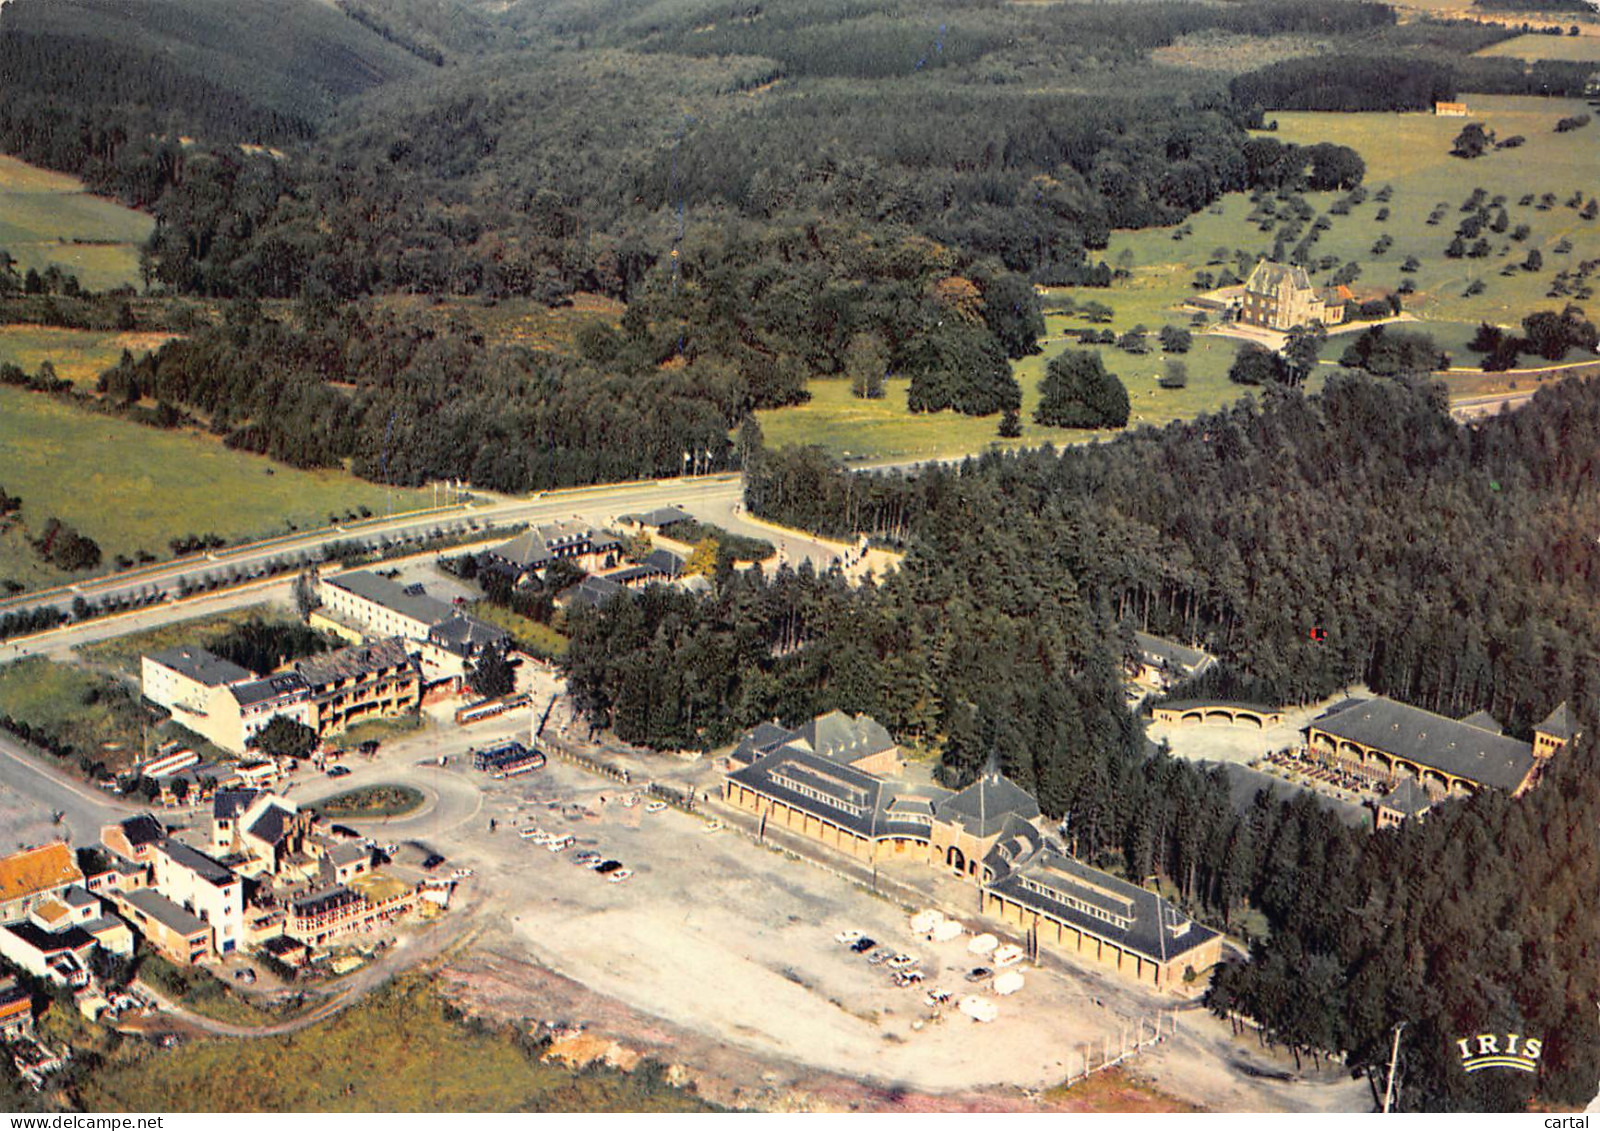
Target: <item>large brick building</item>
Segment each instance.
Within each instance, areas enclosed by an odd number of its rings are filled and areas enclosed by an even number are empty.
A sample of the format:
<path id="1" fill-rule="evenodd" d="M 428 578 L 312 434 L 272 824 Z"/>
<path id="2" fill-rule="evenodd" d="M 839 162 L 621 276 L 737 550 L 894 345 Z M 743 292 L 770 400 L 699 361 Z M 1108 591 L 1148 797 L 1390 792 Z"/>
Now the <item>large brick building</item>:
<path id="1" fill-rule="evenodd" d="M 819 842 L 866 864 L 899 858 L 945 869 L 979 885 L 984 912 L 1027 931 L 1038 943 L 1115 969 L 1118 973 L 1152 987 L 1183 992 L 1204 988 L 1204 974 L 1220 960 L 1221 938 L 1150 892 L 1075 861 L 1049 832 L 1035 798 L 1000 774 L 986 774 L 959 792 L 882 777 L 855 764 L 883 753 L 867 749 L 862 759 L 852 759 L 849 747 L 794 741 L 795 732 L 767 723 L 746 735 L 730 760 L 723 795 L 730 804 L 760 816 L 762 832 L 777 827 Z M 883 730 L 875 723 L 857 717 L 856 728 L 867 735 Z M 826 716 L 807 727 L 826 734 L 834 723 Z"/>

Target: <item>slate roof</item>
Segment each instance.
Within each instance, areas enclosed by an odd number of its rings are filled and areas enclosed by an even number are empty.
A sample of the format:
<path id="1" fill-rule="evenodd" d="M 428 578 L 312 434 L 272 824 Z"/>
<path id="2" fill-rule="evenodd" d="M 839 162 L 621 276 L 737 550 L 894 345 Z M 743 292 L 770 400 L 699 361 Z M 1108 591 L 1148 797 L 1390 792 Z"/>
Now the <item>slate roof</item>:
<path id="1" fill-rule="evenodd" d="M 303 896 L 293 901 L 291 905 L 294 914 L 302 918 L 319 914 L 363 901 L 363 897 L 345 887 L 336 887 L 331 889 Z"/>
<path id="2" fill-rule="evenodd" d="M 679 523 L 692 520 L 692 515 L 675 506 L 666 506 L 642 513 L 621 515 L 621 520 L 634 522 L 638 525 L 660 529 Z"/>
<path id="3" fill-rule="evenodd" d="M 807 722 L 795 732 L 797 739 L 813 752 L 834 761 L 853 762 L 894 748 L 897 744 L 882 725 L 865 714 L 858 714 L 852 718 L 840 711 L 833 711 Z"/>
<path id="4" fill-rule="evenodd" d="M 271 675 L 260 679 L 234 685 L 229 688 L 230 693 L 241 707 L 247 707 L 255 704 L 304 692 L 307 688 L 304 679 L 297 673 L 290 672 Z"/>
<path id="5" fill-rule="evenodd" d="M 268 939 L 260 945 L 262 949 L 277 957 L 308 949 L 305 943 L 285 935 L 280 935 Z"/>
<path id="6" fill-rule="evenodd" d="M 621 585 L 608 577 L 600 576 L 587 576 L 581 582 L 563 592 L 559 597 L 563 602 L 574 605 L 582 605 L 598 609 L 613 598 L 627 591 Z"/>
<path id="7" fill-rule="evenodd" d="M 458 654 L 466 654 L 483 648 L 503 646 L 511 637 L 506 630 L 486 623 L 464 614 L 456 614 L 447 620 L 436 625 L 429 631 L 429 639 L 436 644 Z"/>
<path id="8" fill-rule="evenodd" d="M 83 907 L 98 903 L 97 899 L 83 887 L 75 886 L 67 888 L 59 898 L 69 907 Z"/>
<path id="9" fill-rule="evenodd" d="M 180 646 L 149 654 L 147 659 L 178 672 L 186 677 L 207 687 L 216 687 L 256 679 L 254 673 L 203 648 L 191 646 Z"/>
<path id="10" fill-rule="evenodd" d="M 412 593 L 392 580 L 367 571 L 354 571 L 323 580 L 324 584 L 347 591 L 399 614 L 429 625 L 437 624 L 454 616 L 454 609 L 450 604 L 422 593 Z"/>
<path id="11" fill-rule="evenodd" d="M 149 917 L 183 937 L 188 937 L 209 932 L 209 928 L 205 922 L 153 889 L 146 888 L 123 893 L 122 898 Z"/>
<path id="12" fill-rule="evenodd" d="M 624 585 L 642 579 L 664 578 L 670 580 L 675 579 L 681 575 L 685 566 L 684 559 L 668 550 L 659 549 L 652 551 L 640 564 L 604 575 L 608 579 Z"/>
<path id="13" fill-rule="evenodd" d="M 1393 789 L 1376 802 L 1379 807 L 1399 813 L 1408 818 L 1419 816 L 1433 806 L 1435 802 L 1418 783 L 1409 778 L 1405 778 Z"/>
<path id="14" fill-rule="evenodd" d="M 1301 291 L 1314 290 L 1308 274 L 1302 267 L 1263 260 L 1256 265 L 1246 282 L 1246 290 L 1253 293 L 1277 297 L 1286 287 Z"/>
<path id="15" fill-rule="evenodd" d="M 1579 732 L 1572 718 L 1567 702 L 1563 700 L 1546 719 L 1535 727 L 1535 732 L 1547 734 L 1558 739 L 1570 741 Z"/>
<path id="16" fill-rule="evenodd" d="M 742 765 L 748 765 L 762 755 L 776 748 L 793 737 L 795 733 L 772 722 L 762 722 L 744 735 L 735 749 L 730 755 L 730 762 Z"/>
<path id="17" fill-rule="evenodd" d="M 1311 723 L 1311 727 L 1451 775 L 1496 788 L 1515 790 L 1525 780 L 1535 761 L 1530 744 L 1383 697 L 1375 697 L 1327 714 Z"/>
<path id="18" fill-rule="evenodd" d="M 931 839 L 930 812 L 936 812 L 940 803 L 951 794 L 935 786 L 917 786 L 887 781 L 791 744 L 778 747 L 745 766 L 728 774 L 728 778 L 796 809 L 807 812 L 864 837 L 907 837 L 925 840 Z"/>
<path id="19" fill-rule="evenodd" d="M 1214 657 L 1200 649 L 1193 648 L 1172 640 L 1151 635 L 1136 630 L 1133 634 L 1136 646 L 1147 663 L 1156 664 L 1168 663 L 1192 673 L 1215 664 Z"/>
<path id="20" fill-rule="evenodd" d="M 1088 866 L 1047 846 L 1015 871 L 989 885 L 990 889 L 1017 903 L 1028 906 L 1152 960 L 1171 961 L 1216 937 L 1217 933 L 1197 923 L 1152 892 Z"/>
<path id="21" fill-rule="evenodd" d="M 294 668 L 313 689 L 347 678 L 354 678 L 384 669 L 413 666 L 404 640 L 399 637 L 391 637 L 374 643 L 352 646 L 297 662 Z"/>
<path id="22" fill-rule="evenodd" d="M 269 844 L 276 845 L 283 840 L 292 821 L 293 813 L 278 804 L 269 804 L 248 830 L 249 834 Z"/>
<path id="23" fill-rule="evenodd" d="M 330 846 L 326 854 L 329 861 L 336 866 L 346 866 L 371 857 L 370 849 L 359 843 L 349 842 L 344 842 Z"/>
<path id="24" fill-rule="evenodd" d="M 34 848 L 22 850 L 0 860 L 0 904 L 83 881 L 83 873 L 77 864 L 75 854 L 65 842 L 55 842 Z"/>
<path id="25" fill-rule="evenodd" d="M 121 821 L 120 826 L 126 839 L 131 847 L 136 848 L 155 843 L 166 835 L 163 826 L 153 815 L 143 814 Z"/>
<path id="26" fill-rule="evenodd" d="M 985 774 L 964 789 L 948 798 L 939 806 L 937 814 L 940 820 L 959 823 L 971 834 L 980 838 L 989 836 L 1001 830 L 1007 817 L 1013 814 L 1026 821 L 1035 820 L 1041 813 L 1035 798 L 1002 774 Z"/>
<path id="27" fill-rule="evenodd" d="M 1464 717 L 1459 721 L 1466 725 L 1471 726 L 1497 734 L 1504 734 L 1504 728 L 1494 717 L 1484 710 L 1480 710 Z"/>
<path id="28" fill-rule="evenodd" d="M 531 526 L 520 535 L 491 549 L 489 555 L 529 569 L 541 569 L 558 556 L 553 547 L 579 545 L 588 542 L 591 550 L 601 550 L 621 544 L 613 537 L 597 531 L 586 524 L 570 520 L 556 523 Z"/>
<path id="29" fill-rule="evenodd" d="M 157 848 L 170 858 L 174 863 L 194 873 L 214 886 L 222 887 L 237 881 L 238 877 L 228 868 L 213 858 L 170 837 L 158 843 Z"/>
<path id="30" fill-rule="evenodd" d="M 254 801 L 261 791 L 253 789 L 217 789 L 213 796 L 213 819 L 218 820 L 236 820 Z"/>

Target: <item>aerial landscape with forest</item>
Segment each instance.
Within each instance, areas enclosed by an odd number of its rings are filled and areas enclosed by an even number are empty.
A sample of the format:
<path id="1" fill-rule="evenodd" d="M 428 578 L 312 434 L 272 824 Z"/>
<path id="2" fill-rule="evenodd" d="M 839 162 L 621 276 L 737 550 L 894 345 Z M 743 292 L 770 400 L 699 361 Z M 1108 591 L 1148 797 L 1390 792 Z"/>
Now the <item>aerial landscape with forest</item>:
<path id="1" fill-rule="evenodd" d="M 347 0 L 0 0 L 0 1109 L 16 1112 L 1056 1112 L 1583 1113 L 1600 1096 L 1600 123 L 1600 10 L 1589 0 Z"/>

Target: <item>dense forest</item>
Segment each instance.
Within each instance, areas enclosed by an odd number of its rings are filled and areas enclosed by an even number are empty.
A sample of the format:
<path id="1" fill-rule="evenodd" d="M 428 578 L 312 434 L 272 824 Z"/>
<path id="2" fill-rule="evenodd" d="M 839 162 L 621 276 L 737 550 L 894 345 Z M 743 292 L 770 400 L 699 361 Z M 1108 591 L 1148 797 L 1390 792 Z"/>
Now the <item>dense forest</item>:
<path id="1" fill-rule="evenodd" d="M 1467 430 L 1454 425 L 1429 387 L 1341 374 L 1316 398 L 1277 388 L 1220 414 L 1082 449 L 997 455 L 905 476 L 847 474 L 807 449 L 755 450 L 747 460 L 747 500 L 753 511 L 834 534 L 863 532 L 907 546 L 901 571 L 855 590 L 833 575 L 724 576 L 710 602 L 657 591 L 573 619 L 571 683 L 590 714 L 630 740 L 666 747 L 715 746 L 761 718 L 800 719 L 829 707 L 872 712 L 897 734 L 937 751 L 944 781 L 966 782 L 992 754 L 1066 826 L 1079 854 L 1163 882 L 1218 923 L 1253 905 L 1272 927 L 1254 962 L 1217 980 L 1216 1008 L 1243 1012 L 1298 1049 L 1342 1052 L 1359 1068 L 1381 1063 L 1394 1021 L 1412 1022 L 1407 1107 L 1496 1107 L 1521 1094 L 1460 1075 L 1441 1035 L 1499 1025 L 1550 1034 L 1541 1093 L 1568 1103 L 1593 1092 L 1598 972 L 1585 956 L 1596 922 L 1581 913 L 1600 866 L 1587 831 L 1600 814 L 1592 743 L 1573 752 L 1548 785 L 1521 803 L 1490 796 L 1435 811 L 1421 827 L 1376 835 L 1347 828 L 1308 800 L 1235 812 L 1221 777 L 1149 752 L 1121 700 L 1120 678 L 1135 628 L 1195 641 L 1225 658 L 1228 673 L 1214 689 L 1304 703 L 1364 680 L 1375 689 L 1457 717 L 1482 707 L 1521 734 L 1564 698 L 1587 723 L 1600 710 L 1600 572 L 1593 534 L 1600 524 L 1593 474 L 1600 428 L 1600 385 L 1571 382 L 1541 390 L 1526 409 Z"/>

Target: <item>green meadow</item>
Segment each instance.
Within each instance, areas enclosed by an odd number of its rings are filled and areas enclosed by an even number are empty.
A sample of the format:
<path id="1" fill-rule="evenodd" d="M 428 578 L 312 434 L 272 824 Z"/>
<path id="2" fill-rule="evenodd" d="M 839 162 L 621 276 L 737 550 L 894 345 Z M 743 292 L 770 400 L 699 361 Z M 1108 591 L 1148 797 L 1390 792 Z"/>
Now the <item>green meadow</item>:
<path id="1" fill-rule="evenodd" d="M 1542 34 L 1526 34 L 1493 45 L 1478 52 L 1478 56 L 1499 57 L 1512 57 L 1530 61 L 1545 60 L 1600 63 L 1600 36 L 1558 36 Z"/>
<path id="2" fill-rule="evenodd" d="M 121 285 L 139 286 L 138 248 L 153 230 L 154 218 L 87 192 L 80 180 L 38 168 L 9 157 L 0 156 L 0 247 L 16 258 L 19 272 L 54 265 L 76 276 L 86 288 L 100 292 Z"/>
<path id="3" fill-rule="evenodd" d="M 1568 299 L 1546 297 L 1555 273 L 1600 256 L 1600 221 L 1581 220 L 1577 209 L 1564 204 L 1575 193 L 1600 194 L 1600 124 L 1557 135 L 1557 120 L 1587 111 L 1580 100 L 1467 96 L 1471 113 L 1466 120 L 1422 114 L 1276 113 L 1278 128 L 1269 136 L 1303 144 L 1325 141 L 1352 146 L 1366 158 L 1368 199 L 1332 221 L 1315 246 L 1317 254 L 1360 265 L 1355 292 L 1396 290 L 1409 277 L 1416 289 L 1405 304 L 1457 363 L 1474 363 L 1464 348 L 1480 319 L 1511 326 L 1532 310 L 1558 308 Z M 1238 344 L 1231 339 L 1198 335 L 1184 361 L 1190 378 L 1185 390 L 1161 390 L 1156 383 L 1165 363 L 1154 338 L 1162 324 L 1189 325 L 1180 305 L 1196 292 L 1192 284 L 1196 271 L 1221 272 L 1213 251 L 1241 249 L 1262 257 L 1271 252 L 1274 237 L 1247 218 L 1253 206 L 1245 194 L 1233 194 L 1177 226 L 1115 233 L 1103 257 L 1130 273 L 1110 289 L 1062 288 L 1049 294 L 1112 306 L 1116 316 L 1106 327 L 1120 334 L 1142 324 L 1150 333 L 1151 353 L 1134 356 L 1112 346 L 1093 346 L 1129 389 L 1132 425 L 1165 423 L 1226 405 L 1242 393 L 1225 378 Z M 816 443 L 837 455 L 874 459 L 928 458 L 978 450 L 995 441 L 1007 446 L 1082 441 L 1092 433 L 1038 427 L 1030 419 L 1046 362 L 1068 345 L 1062 331 L 1090 325 L 1079 317 L 1049 314 L 1043 354 L 1015 363 L 1023 394 L 1024 436 L 1014 441 L 997 440 L 998 417 L 970 418 L 951 413 L 912 414 L 905 408 L 906 381 L 890 380 L 885 399 L 869 402 L 852 397 L 844 380 L 813 380 L 809 404 L 758 414 L 769 444 Z M 1490 257 L 1451 259 L 1445 255 L 1468 194 L 1480 185 L 1491 198 L 1503 194 L 1510 225 L 1506 234 L 1486 233 L 1492 245 Z M 1467 161 L 1449 155 L 1453 139 L 1468 121 L 1481 122 L 1501 139 L 1521 134 L 1524 145 Z M 1500 273 L 1537 247 L 1545 261 L 1541 270 Z M 1330 192 L 1304 194 L 1320 216 L 1344 194 Z M 1389 218 L 1380 223 L 1375 195 L 1390 186 Z M 1323 354 L 1336 359 L 1350 339 L 1335 335 Z M 1373 244 L 1386 233 L 1394 242 L 1387 252 L 1373 254 Z M 1539 209 L 1536 199 L 1548 191 L 1559 199 L 1553 208 Z M 1531 231 L 1524 241 L 1511 240 L 1510 231 L 1525 223 Z M 1408 255 L 1420 263 L 1413 275 L 1400 271 Z M 1439 204 L 1446 208 L 1437 226 L 1426 222 Z M 1483 292 L 1469 298 L 1464 293 L 1477 280 Z M 1519 204 L 1531 192 L 1535 203 Z"/>
<path id="4" fill-rule="evenodd" d="M 163 431 L 96 414 L 41 394 L 0 386 L 0 487 L 23 500 L 22 521 L 0 532 L 0 580 L 12 579 L 30 588 L 62 581 L 66 575 L 41 561 L 28 542 L 54 515 L 100 543 L 106 572 L 118 553 L 133 557 L 142 549 L 161 559 L 171 557 L 168 540 L 188 534 L 216 533 L 226 539 L 287 533 L 291 522 L 301 529 L 327 524 L 329 513 L 341 515 L 364 506 L 381 515 L 389 505 L 390 491 L 339 471 L 303 471 L 280 465 L 264 457 L 230 449 L 214 438 L 189 432 Z M 392 494 L 395 511 L 428 504 L 427 493 L 395 489 Z"/>

